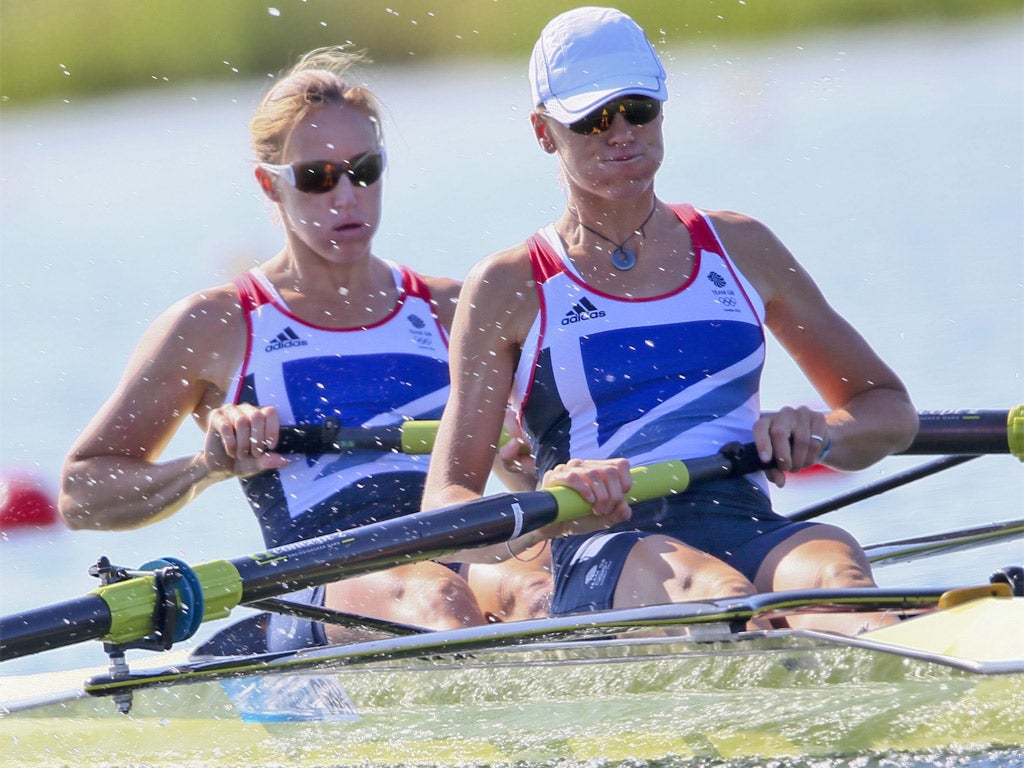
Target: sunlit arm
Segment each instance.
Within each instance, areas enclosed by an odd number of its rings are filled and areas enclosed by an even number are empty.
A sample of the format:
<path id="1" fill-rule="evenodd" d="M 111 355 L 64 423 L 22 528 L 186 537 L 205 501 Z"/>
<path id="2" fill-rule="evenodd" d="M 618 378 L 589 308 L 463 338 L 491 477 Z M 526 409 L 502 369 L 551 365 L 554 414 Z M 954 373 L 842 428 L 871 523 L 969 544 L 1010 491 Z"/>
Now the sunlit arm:
<path id="1" fill-rule="evenodd" d="M 825 463 L 843 470 L 860 470 L 884 457 L 908 447 L 917 431 L 917 412 L 902 381 L 849 322 L 830 305 L 808 273 L 767 227 L 752 218 L 728 212 L 714 212 L 711 216 L 726 248 L 744 273 L 750 277 L 765 305 L 766 325 L 790 355 L 830 409 L 811 423 L 806 408 L 784 409 L 777 414 L 761 418 L 754 432 L 759 449 L 769 449 L 776 456 L 787 453 L 785 440 L 792 438 L 799 443 L 794 452 L 809 448 L 808 435 L 819 432 L 829 446 Z M 794 456 L 796 469 L 815 461 L 824 445 L 817 445 L 806 463 L 801 455 Z"/>
<path id="2" fill-rule="evenodd" d="M 58 508 L 66 524 L 73 529 L 131 529 L 150 524 L 171 515 L 211 485 L 238 473 L 217 431 L 226 432 L 223 421 L 216 416 L 224 398 L 224 390 L 238 361 L 225 358 L 216 348 L 234 333 L 245 332 L 234 296 L 227 289 L 209 291 L 184 299 L 163 313 L 148 329 L 128 362 L 118 386 L 71 447 L 64 464 Z M 205 448 L 194 455 L 160 461 L 161 453 L 190 415 L 207 431 Z M 251 473 L 257 467 L 248 464 L 244 470 Z"/>
<path id="3" fill-rule="evenodd" d="M 453 323 L 450 348 L 451 394 L 440 423 L 425 487 L 423 509 L 432 509 L 473 500 L 481 496 L 495 460 L 509 396 L 518 346 L 536 310 L 531 311 L 530 301 L 537 302 L 528 288 L 530 275 L 516 264 L 514 251 L 490 257 L 474 267 L 463 286 Z M 465 551 L 449 559 L 455 562 L 496 562 L 509 557 L 507 549 L 503 545 Z M 525 286 L 517 301 L 509 302 L 505 292 L 511 283 Z"/>
<path id="4" fill-rule="evenodd" d="M 155 464 L 129 457 L 105 456 L 82 458 L 69 457 L 65 464 L 58 508 L 67 526 L 72 529 L 126 530 L 141 527 L 166 518 L 194 499 L 206 488 L 229 475 L 213 476 L 198 455 Z"/>
<path id="5" fill-rule="evenodd" d="M 452 392 L 441 420 L 426 484 L 423 506 L 427 510 L 480 498 L 496 455 L 519 349 L 539 308 L 524 246 L 495 255 L 477 265 L 466 280 L 454 319 L 450 357 Z M 546 472 L 541 485 L 546 488 L 556 485 L 571 487 L 595 505 L 595 514 L 580 520 L 550 525 L 505 544 L 465 550 L 447 558 L 452 562 L 492 563 L 504 560 L 545 539 L 596 529 L 620 521 L 630 513 L 620 494 L 613 491 L 629 481 L 626 463 L 620 460 L 598 466 L 562 468 Z M 510 299 L 508 288 L 511 284 L 524 287 Z M 594 488 L 613 489 L 610 503 L 607 489 L 595 493 Z"/>

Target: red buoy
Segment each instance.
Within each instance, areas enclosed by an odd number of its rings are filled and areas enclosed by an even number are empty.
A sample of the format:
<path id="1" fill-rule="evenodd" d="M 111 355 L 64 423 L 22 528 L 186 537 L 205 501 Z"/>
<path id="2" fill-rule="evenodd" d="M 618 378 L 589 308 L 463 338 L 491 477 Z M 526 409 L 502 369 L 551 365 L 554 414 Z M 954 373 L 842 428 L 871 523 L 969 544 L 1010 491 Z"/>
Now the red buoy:
<path id="1" fill-rule="evenodd" d="M 53 494 L 48 491 L 47 484 L 38 478 L 24 473 L 10 473 L 5 471 L 0 477 L 0 531 L 18 527 L 54 525 L 58 520 L 58 513 Z"/>

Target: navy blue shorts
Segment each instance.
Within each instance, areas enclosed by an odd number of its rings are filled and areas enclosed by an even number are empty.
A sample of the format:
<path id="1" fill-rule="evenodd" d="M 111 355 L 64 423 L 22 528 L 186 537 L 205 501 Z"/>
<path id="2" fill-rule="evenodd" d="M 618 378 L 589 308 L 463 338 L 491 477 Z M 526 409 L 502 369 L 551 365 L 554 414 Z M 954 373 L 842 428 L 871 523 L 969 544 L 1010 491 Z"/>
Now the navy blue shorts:
<path id="1" fill-rule="evenodd" d="M 752 581 L 765 557 L 776 545 L 803 529 L 818 524 L 791 521 L 775 513 L 764 493 L 744 478 L 702 483 L 683 494 L 633 505 L 631 521 L 593 534 L 555 539 L 551 542 L 555 582 L 552 615 L 558 615 L 611 608 L 615 590 L 625 561 L 634 544 L 649 535 L 665 535 L 721 559 Z"/>

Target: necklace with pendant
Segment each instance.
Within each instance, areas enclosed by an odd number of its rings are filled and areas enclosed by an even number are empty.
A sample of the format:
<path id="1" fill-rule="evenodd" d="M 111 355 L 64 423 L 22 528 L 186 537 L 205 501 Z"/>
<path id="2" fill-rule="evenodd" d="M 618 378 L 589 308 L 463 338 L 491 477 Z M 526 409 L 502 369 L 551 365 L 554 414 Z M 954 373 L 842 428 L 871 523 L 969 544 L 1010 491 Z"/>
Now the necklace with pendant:
<path id="1" fill-rule="evenodd" d="M 633 236 L 640 234 L 645 236 L 644 229 L 656 210 L 656 200 L 650 212 L 642 224 L 632 232 L 621 243 L 617 243 L 596 230 L 588 226 L 577 216 L 580 226 L 616 247 L 610 255 L 612 265 L 619 271 L 627 271 L 633 268 L 637 261 L 635 252 L 625 246 Z"/>

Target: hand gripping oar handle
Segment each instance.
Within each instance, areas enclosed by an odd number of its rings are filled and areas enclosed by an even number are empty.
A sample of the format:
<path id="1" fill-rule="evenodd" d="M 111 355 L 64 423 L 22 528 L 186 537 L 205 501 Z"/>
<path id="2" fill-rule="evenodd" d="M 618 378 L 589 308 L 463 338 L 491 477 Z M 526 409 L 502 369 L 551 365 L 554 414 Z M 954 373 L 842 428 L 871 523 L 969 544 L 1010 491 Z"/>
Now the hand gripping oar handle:
<path id="1" fill-rule="evenodd" d="M 919 413 L 919 431 L 910 447 L 901 453 L 907 455 L 955 455 L 1009 453 L 1024 461 L 1024 404 L 1008 410 L 980 410 L 926 411 Z M 395 451 L 410 454 L 426 454 L 432 451 L 439 421 L 408 421 L 393 426 L 370 428 L 343 428 L 333 418 L 319 424 L 282 426 L 275 452 L 320 454 L 362 449 Z M 504 431 L 499 441 L 504 443 L 509 437 Z"/>
<path id="2" fill-rule="evenodd" d="M 202 594 L 202 621 L 224 618 L 238 605 L 351 576 L 439 556 L 467 548 L 499 543 L 554 522 L 570 520 L 590 513 L 590 506 L 573 490 L 561 487 L 550 490 L 499 494 L 464 503 L 418 513 L 299 542 L 232 560 L 214 560 L 191 568 L 177 560 L 173 565 L 187 571 L 180 581 Z M 154 576 L 145 575 L 99 587 L 84 597 L 0 619 L 0 661 L 95 639 L 123 646 L 154 634 L 157 592 Z M 761 467 L 753 444 L 727 446 L 717 455 L 683 461 L 671 461 L 631 470 L 633 483 L 628 500 L 635 502 L 682 493 L 695 483 L 749 473 Z M 183 591 L 176 594 L 185 624 L 194 622 L 196 606 Z"/>

